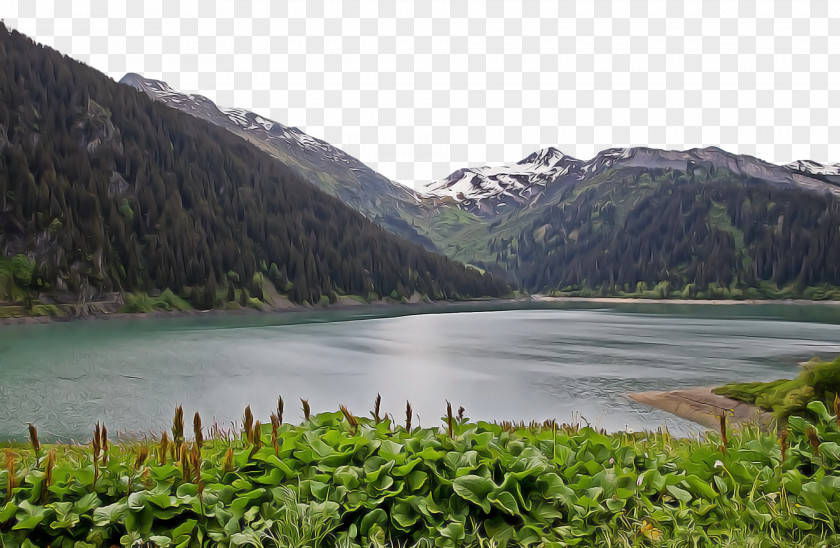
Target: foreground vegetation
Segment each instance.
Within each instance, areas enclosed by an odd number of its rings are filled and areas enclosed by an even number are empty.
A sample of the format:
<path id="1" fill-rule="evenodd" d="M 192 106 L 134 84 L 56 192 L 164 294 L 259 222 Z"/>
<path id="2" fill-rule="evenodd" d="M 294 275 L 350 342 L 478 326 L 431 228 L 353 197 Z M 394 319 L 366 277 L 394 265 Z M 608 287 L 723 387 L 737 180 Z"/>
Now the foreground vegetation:
<path id="1" fill-rule="evenodd" d="M 91 546 L 145 543 L 156 546 L 549 546 L 590 545 L 606 546 L 837 545 L 840 522 L 840 424 L 820 401 L 807 405 L 814 420 L 792 417 L 779 438 L 748 428 L 729 434 L 725 427 L 703 439 L 676 439 L 664 432 L 606 434 L 587 426 L 471 422 L 449 406 L 441 428 L 413 428 L 410 405 L 403 425 L 380 415 L 378 399 L 371 418 L 356 417 L 348 410 L 311 416 L 304 400 L 305 421 L 299 425 L 284 424 L 282 399 L 269 424 L 261 425 L 247 408 L 240 432 L 203 428 L 197 415 L 189 442 L 185 436 L 183 410 L 177 409 L 172 429 L 156 440 L 109 443 L 106 429 L 97 425 L 91 445 L 41 445 L 33 426 L 31 443 L 7 447 L 0 477 L 0 537 L 3 546 Z"/>
<path id="2" fill-rule="evenodd" d="M 815 358 L 803 365 L 803 370 L 797 378 L 791 380 L 783 379 L 764 383 L 760 382 L 750 383 L 732 383 L 712 390 L 717 394 L 755 405 L 762 409 L 773 412 L 777 419 L 783 422 L 792 415 L 797 415 L 815 418 L 808 408 L 809 403 L 813 401 L 821 401 L 829 408 L 840 406 L 840 357 L 831 362 L 825 362 Z"/>

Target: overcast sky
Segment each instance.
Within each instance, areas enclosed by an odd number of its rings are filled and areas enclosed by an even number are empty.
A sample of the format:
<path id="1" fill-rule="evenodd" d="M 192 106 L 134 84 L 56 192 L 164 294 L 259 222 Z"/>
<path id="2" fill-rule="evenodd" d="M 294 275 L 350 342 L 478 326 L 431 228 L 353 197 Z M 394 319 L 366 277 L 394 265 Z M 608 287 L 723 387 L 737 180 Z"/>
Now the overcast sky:
<path id="1" fill-rule="evenodd" d="M 127 71 L 166 81 L 180 91 L 201 93 L 221 105 L 246 108 L 330 142 L 394 180 L 418 187 L 466 166 L 514 162 L 541 147 L 554 146 L 583 159 L 612 146 L 650 146 L 674 149 L 713 145 L 783 164 L 796 159 L 840 161 L 840 4 L 835 0 L 694 1 L 515 2 L 511 0 L 410 2 L 406 1 L 137 1 L 132 2 L 35 0 L 3 0 L 0 16 L 10 26 L 119 80 Z"/>

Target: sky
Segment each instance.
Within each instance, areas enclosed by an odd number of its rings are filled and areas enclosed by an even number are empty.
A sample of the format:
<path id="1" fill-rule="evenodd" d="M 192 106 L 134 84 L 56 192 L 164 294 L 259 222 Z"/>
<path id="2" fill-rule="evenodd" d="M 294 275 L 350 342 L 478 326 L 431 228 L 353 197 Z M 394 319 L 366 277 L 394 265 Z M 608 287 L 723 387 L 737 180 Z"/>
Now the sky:
<path id="1" fill-rule="evenodd" d="M 782 164 L 799 159 L 840 163 L 840 26 L 840 2 L 835 0 L 675 1 L 557 1 L 469 0 L 422 2 L 383 0 L 347 1 L 149 1 L 3 0 L 0 15 L 6 24 L 119 80 L 128 71 L 163 80 L 179 91 L 203 94 L 221 106 L 245 108 L 330 142 L 392 179 L 418 189 L 460 168 L 516 162 L 537 149 L 554 145 L 567 154 L 587 160 L 604 148 L 634 146 L 680 149 L 712 145 Z"/>

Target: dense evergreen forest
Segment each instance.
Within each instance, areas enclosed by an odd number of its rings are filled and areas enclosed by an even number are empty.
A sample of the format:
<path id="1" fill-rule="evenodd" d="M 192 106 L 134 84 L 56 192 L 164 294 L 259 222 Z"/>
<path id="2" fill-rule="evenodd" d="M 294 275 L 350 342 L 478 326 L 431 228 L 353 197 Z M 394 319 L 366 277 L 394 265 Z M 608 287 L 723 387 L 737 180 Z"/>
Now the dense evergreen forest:
<path id="1" fill-rule="evenodd" d="M 715 298 L 781 298 L 840 299 L 837 275 L 838 179 L 786 166 L 776 166 L 752 157 L 732 154 L 715 147 L 668 152 L 644 147 L 605 150 L 586 162 L 566 156 L 554 148 L 545 149 L 508 168 L 471 180 L 493 195 L 480 200 L 413 196 L 356 160 L 311 137 L 301 140 L 297 131 L 276 124 L 265 130 L 263 119 L 252 112 L 230 116 L 204 98 L 176 93 L 165 84 L 129 73 L 123 80 L 172 107 L 226 127 L 296 169 L 310 183 L 343 201 L 392 232 L 518 284 L 527 291 L 593 296 L 619 295 L 648 297 Z M 511 193 L 503 188 L 518 178 L 528 189 Z M 541 166 L 530 177 L 520 165 Z M 460 170 L 449 177 L 460 181 L 466 170 Z"/>
<path id="2" fill-rule="evenodd" d="M 433 299 L 499 296 L 510 291 L 502 281 L 390 235 L 336 199 L 315 189 L 282 164 L 225 130 L 152 101 L 144 94 L 119 84 L 91 68 L 0 26 L 0 301 L 32 303 L 36 300 L 93 301 L 130 293 L 170 290 L 199 308 L 212 308 L 226 299 L 260 299 L 268 282 L 297 303 L 336 299 L 340 294 L 401 298 L 418 293 Z"/>
<path id="3" fill-rule="evenodd" d="M 779 297 L 832 298 L 840 296 L 835 288 L 840 285 L 840 201 L 832 193 L 778 185 L 720 169 L 696 167 L 690 171 L 634 168 L 614 169 L 587 184 L 560 189 L 553 202 L 519 217 L 522 228 L 516 235 L 492 237 L 488 248 L 498 262 L 517 274 L 523 286 L 533 291 L 561 290 L 589 295 L 644 294 L 665 297 Z"/>

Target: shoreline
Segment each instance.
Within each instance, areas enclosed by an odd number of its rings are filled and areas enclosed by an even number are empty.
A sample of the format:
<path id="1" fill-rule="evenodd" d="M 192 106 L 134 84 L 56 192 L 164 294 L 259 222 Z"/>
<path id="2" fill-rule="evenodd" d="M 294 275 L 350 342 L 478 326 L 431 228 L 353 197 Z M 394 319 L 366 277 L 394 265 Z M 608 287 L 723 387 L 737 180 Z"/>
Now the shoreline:
<path id="1" fill-rule="evenodd" d="M 527 303 L 533 300 L 529 297 L 498 299 L 451 301 L 413 301 L 403 302 L 373 301 L 369 303 L 360 302 L 348 297 L 340 297 L 338 302 L 327 306 L 299 305 L 286 300 L 280 304 L 267 305 L 262 309 L 248 308 L 226 309 L 219 308 L 204 310 L 193 309 L 185 310 L 159 310 L 144 312 L 111 312 L 101 309 L 76 315 L 58 316 L 13 316 L 0 318 L 0 325 L 24 325 L 83 322 L 111 320 L 132 320 L 163 319 L 189 317 L 268 316 L 282 316 L 305 313 L 324 313 L 355 310 L 362 311 L 427 309 L 432 310 L 439 308 L 480 306 L 488 303 L 501 304 Z"/>
<path id="2" fill-rule="evenodd" d="M 558 297 L 535 295 L 531 298 L 535 302 L 568 302 L 616 304 L 628 303 L 637 304 L 661 304 L 684 305 L 710 305 L 721 306 L 744 305 L 805 305 L 840 306 L 840 300 L 776 299 L 746 299 L 740 300 L 730 299 L 653 299 L 637 297 Z"/>
<path id="3" fill-rule="evenodd" d="M 628 398 L 634 401 L 672 414 L 676 416 L 696 423 L 707 428 L 716 430 L 720 428 L 719 417 L 722 413 L 727 419 L 727 425 L 737 427 L 749 424 L 757 425 L 762 431 L 769 431 L 772 427 L 774 419 L 772 413 L 760 409 L 753 405 L 712 393 L 712 386 L 676 390 L 639 392 L 627 394 Z"/>
<path id="4" fill-rule="evenodd" d="M 693 299 L 654 299 L 635 297 L 556 297 L 537 294 L 522 297 L 440 301 L 411 300 L 407 302 L 391 302 L 383 300 L 364 303 L 346 296 L 340 297 L 337 303 L 327 306 L 294 304 L 284 298 L 280 303 L 267 304 L 264 309 L 246 308 L 228 309 L 218 308 L 206 310 L 159 310 L 144 312 L 126 312 L 110 311 L 100 303 L 87 303 L 87 311 L 64 316 L 12 316 L 0 318 L 0 325 L 48 324 L 80 321 L 175 318 L 183 317 L 226 316 L 247 316 L 355 310 L 370 310 L 418 308 L 427 307 L 431 308 L 485 305 L 491 306 L 495 304 L 504 305 L 512 304 L 545 303 L 634 304 L 717 306 L 752 305 L 776 305 L 840 307 L 840 301 L 825 300 L 819 301 L 800 299 L 771 300 Z"/>

